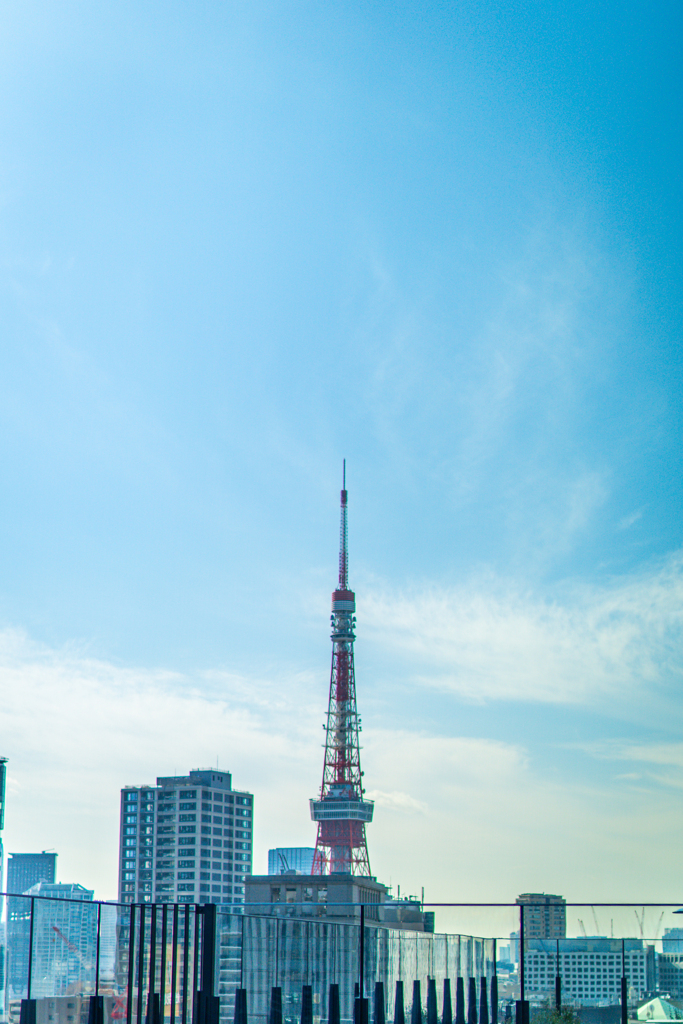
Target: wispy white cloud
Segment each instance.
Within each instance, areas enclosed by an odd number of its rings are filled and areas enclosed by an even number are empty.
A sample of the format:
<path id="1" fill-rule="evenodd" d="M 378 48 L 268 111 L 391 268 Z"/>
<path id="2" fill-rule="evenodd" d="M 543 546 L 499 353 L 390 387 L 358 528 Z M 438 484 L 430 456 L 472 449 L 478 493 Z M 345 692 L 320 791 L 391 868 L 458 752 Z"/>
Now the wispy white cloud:
<path id="1" fill-rule="evenodd" d="M 615 739 L 575 745 L 591 756 L 604 761 L 628 762 L 633 770 L 616 774 L 614 778 L 627 780 L 651 790 L 654 786 L 683 790 L 683 743 L 661 741 L 657 742 L 637 742 Z"/>
<path id="2" fill-rule="evenodd" d="M 433 587 L 412 592 L 384 592 L 377 587 L 362 599 L 363 628 L 375 645 L 398 652 L 406 662 L 405 670 L 418 685 L 451 691 L 470 701 L 509 700 L 591 705 L 617 698 L 621 709 L 649 694 L 649 700 L 679 685 L 683 670 L 683 557 L 679 552 L 658 565 L 604 585 L 567 587 L 554 601 L 538 599 L 490 577 L 471 580 L 465 585 L 448 589 Z"/>

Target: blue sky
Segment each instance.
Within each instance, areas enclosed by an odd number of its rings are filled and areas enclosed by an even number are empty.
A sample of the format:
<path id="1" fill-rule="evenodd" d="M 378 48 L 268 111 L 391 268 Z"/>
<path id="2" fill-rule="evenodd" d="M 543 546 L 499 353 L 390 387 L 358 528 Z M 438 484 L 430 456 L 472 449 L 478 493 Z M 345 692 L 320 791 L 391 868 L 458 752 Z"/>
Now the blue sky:
<path id="1" fill-rule="evenodd" d="M 64 878 L 115 893 L 116 812 L 119 787 L 219 760 L 258 798 L 256 865 L 269 846 L 313 843 L 306 801 L 320 783 L 320 739 L 329 670 L 328 603 L 335 576 L 341 460 L 349 460 L 351 580 L 358 593 L 357 665 L 368 785 L 378 802 L 370 859 L 379 876 L 441 896 L 501 899 L 538 886 L 575 898 L 675 899 L 683 761 L 681 734 L 681 384 L 680 11 L 673 5 L 531 2 L 398 3 L 24 2 L 5 4 L 0 35 L 0 523 L 0 661 L 4 668 L 3 748 L 11 770 L 6 832 L 8 849 L 57 848 Z M 517 852 L 532 829 L 533 852 Z"/>

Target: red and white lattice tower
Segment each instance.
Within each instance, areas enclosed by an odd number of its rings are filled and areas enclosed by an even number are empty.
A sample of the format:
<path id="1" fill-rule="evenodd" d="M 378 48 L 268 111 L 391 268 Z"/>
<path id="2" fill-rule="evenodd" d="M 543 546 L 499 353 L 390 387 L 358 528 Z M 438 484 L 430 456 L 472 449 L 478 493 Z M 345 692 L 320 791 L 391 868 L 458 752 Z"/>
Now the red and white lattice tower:
<path id="1" fill-rule="evenodd" d="M 374 803 L 364 799 L 359 740 L 360 725 L 357 711 L 354 666 L 355 593 L 348 588 L 348 552 L 347 497 L 344 463 L 343 488 L 341 492 L 341 520 L 338 588 L 332 593 L 332 661 L 326 729 L 325 756 L 320 798 L 310 801 L 311 818 L 319 824 L 313 866 L 314 875 L 341 872 L 364 876 L 371 875 L 364 825 L 372 820 Z"/>

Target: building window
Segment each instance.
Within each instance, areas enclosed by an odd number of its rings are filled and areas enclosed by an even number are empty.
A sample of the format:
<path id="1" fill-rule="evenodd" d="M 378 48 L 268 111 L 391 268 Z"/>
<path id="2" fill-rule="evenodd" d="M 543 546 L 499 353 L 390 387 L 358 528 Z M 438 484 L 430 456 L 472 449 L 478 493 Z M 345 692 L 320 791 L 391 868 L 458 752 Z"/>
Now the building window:
<path id="1" fill-rule="evenodd" d="M 194 879 L 195 876 L 193 871 L 180 871 L 178 874 L 178 879 L 188 880 L 189 879 Z"/>

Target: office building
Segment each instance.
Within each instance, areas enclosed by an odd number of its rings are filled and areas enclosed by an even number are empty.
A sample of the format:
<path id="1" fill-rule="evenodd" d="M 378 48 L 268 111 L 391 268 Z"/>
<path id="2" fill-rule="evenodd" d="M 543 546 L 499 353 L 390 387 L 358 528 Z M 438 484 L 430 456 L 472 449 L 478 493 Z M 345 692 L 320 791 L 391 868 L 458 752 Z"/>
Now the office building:
<path id="1" fill-rule="evenodd" d="M 119 880 L 119 898 L 121 902 L 242 903 L 244 898 L 244 877 L 252 870 L 253 794 L 233 790 L 230 772 L 199 768 L 185 776 L 157 777 L 156 786 L 128 787 L 121 790 Z"/>
<path id="2" fill-rule="evenodd" d="M 315 848 L 276 848 L 268 851 L 268 875 L 276 875 L 291 872 L 302 874 L 311 874 L 315 852 Z"/>
<path id="3" fill-rule="evenodd" d="M 54 883 L 56 875 L 56 865 L 57 853 L 43 851 L 39 853 L 12 853 L 8 854 L 7 873 L 7 893 L 22 894 L 39 882 Z M 11 908 L 12 903 L 10 899 L 9 903 Z M 20 901 L 22 906 L 25 901 Z"/>
<path id="4" fill-rule="evenodd" d="M 683 928 L 668 928 L 664 930 L 662 938 L 662 952 L 667 955 L 672 954 L 683 954 Z"/>
<path id="5" fill-rule="evenodd" d="M 97 936 L 97 908 L 93 903 L 94 891 L 77 884 L 60 884 L 40 882 L 28 889 L 29 896 L 43 897 L 35 914 L 32 963 L 32 997 L 37 998 L 93 991 L 94 979 L 92 968 Z"/>
<path id="6" fill-rule="evenodd" d="M 562 983 L 563 1000 L 585 1006 L 615 1005 L 619 1002 L 622 971 L 622 941 L 604 937 L 591 937 L 551 941 L 531 939 L 525 943 L 525 985 L 527 998 L 536 1002 L 554 998 L 557 950 L 559 944 L 559 973 Z M 624 943 L 623 969 L 628 982 L 629 1001 L 634 1002 L 654 991 L 656 985 L 654 947 L 646 945 L 643 940 L 627 939 Z"/>
<path id="7" fill-rule="evenodd" d="M 8 899 L 7 928 L 7 988 L 10 998 L 20 998 L 26 986 L 28 966 L 28 950 L 30 923 L 30 899 L 20 896 L 39 882 L 55 883 L 57 853 L 43 851 L 39 853 L 9 853 L 7 863 L 7 882 L 6 891 L 11 894 Z"/>
<path id="8" fill-rule="evenodd" d="M 524 933 L 525 939 L 560 939 L 566 937 L 566 902 L 562 896 L 541 893 L 527 893 L 517 896 L 516 904 L 524 906 Z"/>

